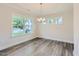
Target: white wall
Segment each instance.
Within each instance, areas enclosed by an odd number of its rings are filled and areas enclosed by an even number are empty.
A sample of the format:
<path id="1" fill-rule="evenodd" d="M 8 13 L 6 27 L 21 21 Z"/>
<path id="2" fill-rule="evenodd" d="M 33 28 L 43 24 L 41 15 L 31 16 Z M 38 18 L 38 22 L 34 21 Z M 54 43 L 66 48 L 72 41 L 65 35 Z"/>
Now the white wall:
<path id="1" fill-rule="evenodd" d="M 68 11 L 54 14 L 49 15 L 46 17 L 50 17 L 51 15 L 51 17 L 62 16 L 63 18 L 64 23 L 62 25 L 50 24 L 39 24 L 40 28 L 39 26 L 39 34 L 40 32 L 39 36 L 43 38 L 47 38 L 48 39 L 61 41 L 66 42 L 73 43 L 73 11 L 71 10 L 72 11 Z"/>
<path id="2" fill-rule="evenodd" d="M 24 15 L 28 15 L 26 13 L 17 9 L 14 9 L 6 6 L 2 4 L 0 4 L 0 50 L 11 46 L 19 43 L 22 42 L 35 38 L 37 34 L 36 34 L 35 30 L 36 31 L 35 27 L 35 23 L 33 23 L 33 33 L 31 35 L 27 35 L 27 34 L 23 36 L 19 36 L 15 38 L 12 38 L 11 33 L 12 30 L 11 29 L 12 27 L 11 26 L 12 22 L 11 24 L 12 20 L 12 14 L 17 14 Z M 33 20 L 34 20 L 34 19 L 33 18 Z"/>
<path id="3" fill-rule="evenodd" d="M 74 54 L 75 56 L 79 56 L 79 4 L 75 3 L 77 4 L 74 4 Z"/>
<path id="4" fill-rule="evenodd" d="M 27 35 L 27 34 L 23 36 L 19 36 L 15 38 L 12 38 L 11 35 L 11 31 L 12 25 L 11 27 L 12 17 L 13 14 L 27 15 L 27 13 L 18 9 L 11 8 L 6 6 L 2 4 L 0 4 L 0 50 L 11 46 L 14 45 L 15 45 L 21 42 L 27 41 L 34 38 L 38 36 L 38 37 L 42 37 L 48 39 L 61 41 L 66 42 L 73 43 L 73 13 L 72 15 L 73 12 L 72 11 L 70 12 L 61 13 L 49 15 L 47 16 L 52 16 L 53 17 L 58 16 L 62 16 L 64 20 L 64 24 L 62 25 L 52 25 L 48 24 L 44 25 L 40 24 L 36 24 L 38 23 L 36 22 L 38 20 L 35 19 L 32 20 L 34 21 L 33 26 L 33 33 L 31 35 Z M 36 20 L 35 22 L 34 20 Z"/>

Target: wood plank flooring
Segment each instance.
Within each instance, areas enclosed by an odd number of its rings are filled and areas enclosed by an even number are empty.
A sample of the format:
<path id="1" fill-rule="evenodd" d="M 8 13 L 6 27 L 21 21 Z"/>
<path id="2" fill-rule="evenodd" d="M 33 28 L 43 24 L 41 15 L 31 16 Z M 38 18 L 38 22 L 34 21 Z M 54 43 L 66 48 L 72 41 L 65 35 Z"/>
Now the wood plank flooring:
<path id="1" fill-rule="evenodd" d="M 23 43 L 10 48 L 0 51 L 0 55 L 5 56 L 73 56 L 73 45 L 68 43 L 66 43 L 55 41 L 49 40 L 38 38 L 36 39 L 34 39 L 30 41 L 26 42 Z"/>

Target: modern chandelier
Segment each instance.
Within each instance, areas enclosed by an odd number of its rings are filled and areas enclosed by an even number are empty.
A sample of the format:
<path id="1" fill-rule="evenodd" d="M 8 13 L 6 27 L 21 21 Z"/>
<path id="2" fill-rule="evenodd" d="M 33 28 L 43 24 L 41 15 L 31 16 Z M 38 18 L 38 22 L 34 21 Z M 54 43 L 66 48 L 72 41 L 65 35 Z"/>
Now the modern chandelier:
<path id="1" fill-rule="evenodd" d="M 38 21 L 44 24 L 46 24 L 46 18 L 42 16 L 43 14 L 43 3 L 40 3 L 40 9 L 41 17 L 37 19 Z"/>

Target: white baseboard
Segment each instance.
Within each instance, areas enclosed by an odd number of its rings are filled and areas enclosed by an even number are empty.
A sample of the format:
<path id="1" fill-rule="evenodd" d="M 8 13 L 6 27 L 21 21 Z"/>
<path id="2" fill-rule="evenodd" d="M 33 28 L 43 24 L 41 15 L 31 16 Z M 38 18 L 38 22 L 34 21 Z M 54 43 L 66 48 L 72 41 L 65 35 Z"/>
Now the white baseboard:
<path id="1" fill-rule="evenodd" d="M 39 38 L 49 39 L 50 40 L 54 40 L 64 42 L 73 44 L 74 43 L 70 41 L 62 40 L 57 38 L 45 37 L 40 36 Z"/>

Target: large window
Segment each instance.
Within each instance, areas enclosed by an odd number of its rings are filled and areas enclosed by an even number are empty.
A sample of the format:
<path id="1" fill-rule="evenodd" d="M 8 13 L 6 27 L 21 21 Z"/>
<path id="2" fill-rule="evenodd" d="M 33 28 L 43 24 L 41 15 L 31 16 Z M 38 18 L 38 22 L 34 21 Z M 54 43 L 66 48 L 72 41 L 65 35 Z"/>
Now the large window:
<path id="1" fill-rule="evenodd" d="M 28 18 L 21 16 L 13 16 L 12 19 L 12 37 L 23 35 L 29 33 L 33 32 L 32 31 L 32 20 L 29 18 Z"/>

